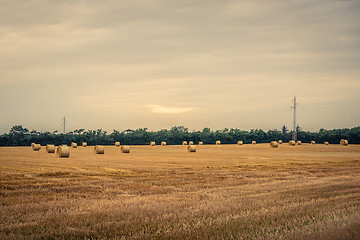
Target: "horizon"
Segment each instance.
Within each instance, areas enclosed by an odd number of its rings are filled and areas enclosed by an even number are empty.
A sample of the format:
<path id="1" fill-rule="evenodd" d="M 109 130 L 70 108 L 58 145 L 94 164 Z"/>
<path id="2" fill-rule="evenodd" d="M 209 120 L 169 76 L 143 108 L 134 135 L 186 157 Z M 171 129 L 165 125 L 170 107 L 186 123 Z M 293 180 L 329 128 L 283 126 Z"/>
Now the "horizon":
<path id="1" fill-rule="evenodd" d="M 114 130 L 116 131 L 123 132 L 127 130 L 133 130 L 135 131 L 141 129 L 146 129 L 146 131 L 153 132 L 161 131 L 162 130 L 166 130 L 170 131 L 173 127 L 182 127 L 186 128 L 189 132 L 195 132 L 202 131 L 206 128 L 208 128 L 213 132 L 227 129 L 229 130 L 233 129 L 250 132 L 250 131 L 255 130 L 261 130 L 265 132 L 267 132 L 273 130 L 282 131 L 282 127 L 280 128 L 267 129 L 255 128 L 249 129 L 233 128 L 229 128 L 215 129 L 207 127 L 205 127 L 201 129 L 192 129 L 185 126 L 179 125 L 181 126 L 173 126 L 169 128 L 155 129 L 150 129 L 146 127 L 142 127 L 134 129 L 129 128 L 119 129 L 114 128 L 114 129 L 108 130 L 101 128 L 90 129 L 82 128 L 73 129 L 69 131 L 66 131 L 65 134 L 72 133 L 77 130 L 84 129 L 84 131 L 93 131 L 100 130 L 104 131 L 108 134 L 112 133 Z M 330 128 L 332 129 L 321 128 L 317 130 L 313 131 L 304 129 L 299 125 L 301 129 L 300 131 L 307 132 L 318 132 L 321 130 L 331 131 L 334 130 L 341 130 L 348 129 L 359 128 L 360 126 L 349 127 L 339 128 Z M 48 132 L 53 133 L 60 134 L 64 134 L 63 130 L 59 129 L 46 131 L 40 131 L 36 129 L 28 128 L 26 126 L 20 125 L 15 125 L 12 127 L 17 126 L 21 126 L 25 129 L 26 129 L 30 132 L 35 130 L 36 131 L 42 133 Z M 285 125 L 287 129 L 287 133 L 289 133 L 293 131 L 294 130 L 289 128 Z M 2 133 L 0 133 L 0 135 L 4 134 L 8 134 L 11 129 L 10 127 L 9 131 Z"/>

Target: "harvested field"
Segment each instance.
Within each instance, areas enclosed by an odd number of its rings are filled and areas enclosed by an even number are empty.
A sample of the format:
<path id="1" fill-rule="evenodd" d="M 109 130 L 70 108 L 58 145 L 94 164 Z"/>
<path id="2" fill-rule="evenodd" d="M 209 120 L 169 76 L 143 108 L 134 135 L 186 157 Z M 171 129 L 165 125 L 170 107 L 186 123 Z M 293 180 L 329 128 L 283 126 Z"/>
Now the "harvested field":
<path id="1" fill-rule="evenodd" d="M 44 148 L 37 152 L 28 147 L 0 147 L 0 217 L 0 239 L 81 239 L 85 238 L 92 239 L 360 239 L 360 145 L 342 146 L 338 145 L 306 144 L 294 146 L 283 144 L 271 149 L 268 143 L 252 145 L 198 145 L 196 154 L 187 152 L 187 146 L 131 146 L 130 154 L 123 154 L 114 146 L 105 146 L 105 155 L 94 154 L 93 148 L 71 148 L 70 158 L 60 158 L 55 154 L 48 154 Z"/>

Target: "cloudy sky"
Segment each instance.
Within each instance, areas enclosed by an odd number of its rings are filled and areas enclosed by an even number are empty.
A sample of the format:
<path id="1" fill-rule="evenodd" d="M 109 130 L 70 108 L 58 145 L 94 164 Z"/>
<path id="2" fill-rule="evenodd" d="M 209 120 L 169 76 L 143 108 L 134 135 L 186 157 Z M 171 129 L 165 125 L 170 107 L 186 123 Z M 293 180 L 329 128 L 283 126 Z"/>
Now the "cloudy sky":
<path id="1" fill-rule="evenodd" d="M 11 126 L 18 124 L 41 131 L 52 131 L 60 129 L 61 119 L 66 115 L 69 131 L 80 128 L 93 129 L 101 128 L 108 131 L 148 127 L 151 131 L 181 125 L 198 130 L 208 127 L 212 129 L 237 128 L 248 130 L 255 128 L 268 129 L 280 129 L 285 123 L 290 129 L 292 120 L 291 106 L 293 96 L 298 96 L 298 124 L 305 130 L 317 131 L 320 127 L 329 129 L 360 126 L 360 0 L 300 0 L 296 1 L 268 0 L 166 0 L 102 1 L 0 0 L 0 102 L 1 112 L 0 133 L 8 132 Z"/>

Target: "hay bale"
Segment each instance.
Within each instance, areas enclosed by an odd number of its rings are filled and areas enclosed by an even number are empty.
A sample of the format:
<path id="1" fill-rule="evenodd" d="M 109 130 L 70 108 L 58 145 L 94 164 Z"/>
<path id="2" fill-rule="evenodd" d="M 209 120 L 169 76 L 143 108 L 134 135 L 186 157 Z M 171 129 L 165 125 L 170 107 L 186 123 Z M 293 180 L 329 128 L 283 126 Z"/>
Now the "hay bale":
<path id="1" fill-rule="evenodd" d="M 348 144 L 348 140 L 342 139 L 340 141 L 340 145 L 345 146 L 349 145 Z"/>
<path id="2" fill-rule="evenodd" d="M 87 142 L 83 142 L 82 145 L 82 147 L 87 147 Z"/>
<path id="3" fill-rule="evenodd" d="M 115 142 L 115 147 L 119 147 L 120 146 L 120 142 Z"/>
<path id="4" fill-rule="evenodd" d="M 156 145 L 155 142 L 150 142 L 150 146 L 155 146 Z"/>
<path id="5" fill-rule="evenodd" d="M 252 141 L 251 144 L 256 144 L 256 141 Z"/>
<path id="6" fill-rule="evenodd" d="M 278 140 L 278 144 L 282 144 L 283 143 L 282 140 Z"/>
<path id="7" fill-rule="evenodd" d="M 324 142 L 324 145 L 329 145 L 329 142 Z"/>
<path id="8" fill-rule="evenodd" d="M 121 149 L 122 153 L 130 153 L 130 146 L 121 146 Z"/>
<path id="9" fill-rule="evenodd" d="M 54 145 L 50 144 L 47 144 L 46 147 L 46 151 L 49 153 L 55 153 L 55 149 L 56 150 Z"/>
<path id="10" fill-rule="evenodd" d="M 239 141 L 238 140 L 237 145 L 243 145 L 243 141 Z"/>
<path id="11" fill-rule="evenodd" d="M 33 147 L 34 152 L 35 151 L 39 151 L 41 149 L 41 145 L 39 144 L 34 144 Z"/>
<path id="12" fill-rule="evenodd" d="M 220 145 L 221 143 L 222 142 L 218 140 L 217 142 L 216 140 L 216 145 Z"/>
<path id="13" fill-rule="evenodd" d="M 199 142 L 198 145 L 203 145 L 203 142 Z"/>
<path id="14" fill-rule="evenodd" d="M 187 145 L 187 141 L 183 141 L 182 144 L 183 145 Z"/>
<path id="15" fill-rule="evenodd" d="M 187 150 L 189 152 L 196 152 L 196 146 L 194 145 L 188 145 Z"/>
<path id="16" fill-rule="evenodd" d="M 289 143 L 289 145 L 293 146 L 297 145 L 296 144 L 294 140 L 290 140 Z"/>
<path id="17" fill-rule="evenodd" d="M 68 146 L 64 145 L 60 146 L 58 146 L 56 151 L 58 156 L 61 158 L 68 158 L 70 154 L 70 150 Z"/>
<path id="18" fill-rule="evenodd" d="M 193 141 L 189 141 L 189 145 L 193 145 Z"/>
<path id="19" fill-rule="evenodd" d="M 311 141 L 311 144 L 315 144 L 315 141 Z"/>
<path id="20" fill-rule="evenodd" d="M 161 146 L 166 146 L 166 142 L 164 141 L 162 141 L 161 144 Z"/>
<path id="21" fill-rule="evenodd" d="M 71 144 L 72 149 L 73 148 L 77 148 L 77 143 L 73 142 Z"/>
<path id="22" fill-rule="evenodd" d="M 34 147 L 35 143 L 31 143 L 31 148 L 34 149 Z"/>
<path id="23" fill-rule="evenodd" d="M 278 148 L 278 144 L 279 145 L 277 141 L 271 141 L 270 143 L 270 147 L 273 148 Z"/>
<path id="24" fill-rule="evenodd" d="M 303 143 L 301 141 L 297 141 L 297 145 L 301 145 Z"/>
<path id="25" fill-rule="evenodd" d="M 94 154 L 104 154 L 104 146 L 100 145 L 96 145 L 94 148 Z"/>

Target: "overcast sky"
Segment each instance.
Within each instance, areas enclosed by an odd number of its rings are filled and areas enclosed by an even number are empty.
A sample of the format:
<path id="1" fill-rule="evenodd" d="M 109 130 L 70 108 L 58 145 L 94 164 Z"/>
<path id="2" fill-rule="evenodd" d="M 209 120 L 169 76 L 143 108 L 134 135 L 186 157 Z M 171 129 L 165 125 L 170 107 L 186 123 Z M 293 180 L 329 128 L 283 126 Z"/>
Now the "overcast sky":
<path id="1" fill-rule="evenodd" d="M 298 101 L 298 123 L 305 130 L 317 131 L 321 128 L 329 129 L 360 126 L 360 0 L 337 0 L 259 1 L 201 0 L 85 1 L 0 0 L 0 102 L 1 112 L 0 133 L 8 132 L 13 125 L 20 124 L 27 128 L 42 131 L 60 130 L 61 119 L 66 115 L 68 130 L 83 128 L 88 129 L 120 130 L 148 127 L 151 131 L 183 124 L 191 130 L 233 128 L 248 130 L 258 128 L 265 129 L 280 129 L 284 124 L 290 128 L 292 124 L 291 104 L 295 94 Z"/>

